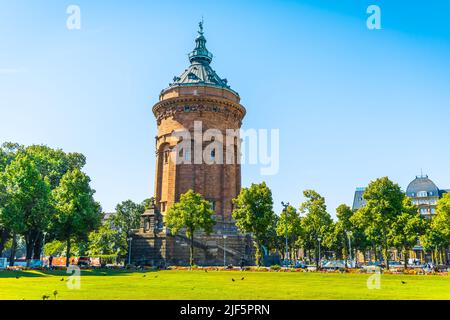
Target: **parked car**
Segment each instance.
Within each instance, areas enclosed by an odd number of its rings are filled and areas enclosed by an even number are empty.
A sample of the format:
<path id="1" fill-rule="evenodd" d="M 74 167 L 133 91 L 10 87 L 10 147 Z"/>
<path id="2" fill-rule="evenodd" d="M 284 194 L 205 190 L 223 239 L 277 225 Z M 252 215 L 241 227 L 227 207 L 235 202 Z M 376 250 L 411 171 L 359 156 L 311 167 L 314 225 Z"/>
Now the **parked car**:
<path id="1" fill-rule="evenodd" d="M 89 257 L 84 256 L 80 256 L 82 257 L 79 257 L 77 264 L 78 266 L 82 266 L 89 267 L 91 265 L 91 261 Z"/>

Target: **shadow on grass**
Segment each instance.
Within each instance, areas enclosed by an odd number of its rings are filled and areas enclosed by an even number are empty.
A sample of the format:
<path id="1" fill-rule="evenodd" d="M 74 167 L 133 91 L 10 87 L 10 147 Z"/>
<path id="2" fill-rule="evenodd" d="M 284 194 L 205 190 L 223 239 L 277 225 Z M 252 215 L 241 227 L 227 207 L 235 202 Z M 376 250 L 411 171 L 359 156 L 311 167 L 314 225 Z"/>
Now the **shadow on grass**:
<path id="1" fill-rule="evenodd" d="M 12 271 L 4 270 L 0 271 L 0 279 L 17 278 L 15 279 L 26 278 L 49 277 L 55 276 L 56 277 L 65 276 L 69 276 L 73 273 L 67 273 L 65 269 L 57 269 L 55 270 L 36 270 L 16 271 Z M 81 269 L 81 276 L 90 276 L 94 277 L 96 276 L 100 277 L 105 276 L 124 276 L 129 275 L 140 274 L 144 275 L 147 273 L 153 273 L 158 271 L 156 270 L 146 270 L 142 271 L 134 270 L 120 270 L 98 269 Z"/>

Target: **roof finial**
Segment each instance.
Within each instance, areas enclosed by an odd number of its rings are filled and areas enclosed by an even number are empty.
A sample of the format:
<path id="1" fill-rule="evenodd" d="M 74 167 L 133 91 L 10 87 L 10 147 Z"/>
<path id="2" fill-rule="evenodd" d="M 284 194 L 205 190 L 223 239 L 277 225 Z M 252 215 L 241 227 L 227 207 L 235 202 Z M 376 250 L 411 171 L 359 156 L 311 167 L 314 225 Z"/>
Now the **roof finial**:
<path id="1" fill-rule="evenodd" d="M 204 31 L 203 33 L 203 26 L 204 20 L 202 15 L 202 19 L 199 23 L 199 29 L 198 33 L 201 35 L 203 35 Z"/>

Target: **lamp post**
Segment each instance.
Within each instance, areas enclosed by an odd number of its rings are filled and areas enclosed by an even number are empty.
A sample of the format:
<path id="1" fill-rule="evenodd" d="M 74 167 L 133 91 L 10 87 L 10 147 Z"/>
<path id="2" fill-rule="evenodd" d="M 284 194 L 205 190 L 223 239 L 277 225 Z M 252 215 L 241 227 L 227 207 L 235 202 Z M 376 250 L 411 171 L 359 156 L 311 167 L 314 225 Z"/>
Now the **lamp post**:
<path id="1" fill-rule="evenodd" d="M 288 224 L 287 209 L 289 205 L 289 203 L 287 203 L 281 202 L 281 203 L 283 207 L 283 211 L 285 215 L 285 266 L 287 269 L 288 265 L 288 257 L 289 253 L 288 240 Z"/>
<path id="2" fill-rule="evenodd" d="M 352 257 L 351 242 L 351 238 L 353 234 L 352 231 L 348 231 L 347 233 L 349 246 L 349 251 L 350 263 L 350 267 L 352 267 L 352 259 L 353 261 Z"/>
<path id="3" fill-rule="evenodd" d="M 129 241 L 129 245 L 128 260 L 128 265 L 132 264 L 131 263 L 131 251 L 132 237 L 128 237 L 127 240 Z"/>
<path id="4" fill-rule="evenodd" d="M 319 237 L 317 238 L 319 246 L 318 259 L 318 264 L 320 270 L 321 267 L 321 239 L 322 241 L 321 237 Z"/>
<path id="5" fill-rule="evenodd" d="M 227 235 L 223 235 L 224 243 L 224 251 L 223 249 L 224 253 L 224 268 L 226 268 L 226 243 Z"/>
<path id="6" fill-rule="evenodd" d="M 41 260 L 43 260 L 44 256 L 44 254 L 45 240 L 47 232 L 43 232 L 43 240 L 41 252 Z M 43 264 L 43 261 L 42 262 Z"/>

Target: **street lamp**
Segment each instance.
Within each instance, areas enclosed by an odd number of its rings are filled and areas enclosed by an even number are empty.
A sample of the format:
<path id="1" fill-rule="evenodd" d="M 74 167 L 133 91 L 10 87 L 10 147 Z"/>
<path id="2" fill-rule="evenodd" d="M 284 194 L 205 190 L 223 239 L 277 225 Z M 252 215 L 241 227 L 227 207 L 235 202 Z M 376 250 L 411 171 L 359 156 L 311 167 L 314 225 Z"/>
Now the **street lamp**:
<path id="1" fill-rule="evenodd" d="M 350 267 L 352 267 L 352 259 L 353 261 L 352 257 L 351 242 L 351 238 L 353 234 L 352 230 L 347 232 L 349 247 L 349 251 L 350 263 Z"/>
<path id="2" fill-rule="evenodd" d="M 226 268 L 226 243 L 227 235 L 223 235 L 224 243 L 224 248 L 223 253 L 224 251 L 224 268 Z"/>
<path id="3" fill-rule="evenodd" d="M 285 214 L 285 263 L 286 269 L 288 266 L 288 257 L 289 253 L 288 240 L 288 224 L 287 213 L 287 209 L 289 205 L 289 203 L 287 203 L 281 202 L 281 203 L 283 207 L 283 211 Z"/>
<path id="4" fill-rule="evenodd" d="M 128 242 L 129 240 L 129 245 L 128 260 L 128 265 L 132 264 L 131 263 L 131 251 L 132 237 L 128 237 L 127 240 Z"/>
<path id="5" fill-rule="evenodd" d="M 43 232 L 43 239 L 41 253 L 41 257 L 40 257 L 42 261 L 42 265 L 43 264 L 44 252 L 45 243 L 47 232 Z"/>
<path id="6" fill-rule="evenodd" d="M 319 270 L 321 267 L 321 239 L 322 241 L 321 237 L 318 237 L 317 240 L 318 240 L 319 248 L 318 260 Z"/>

